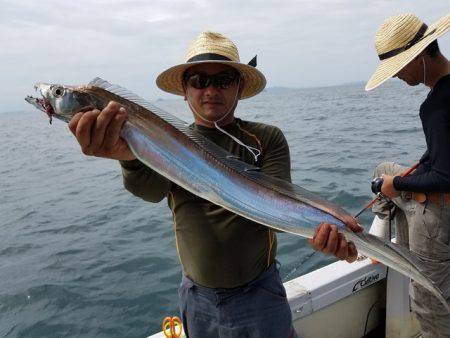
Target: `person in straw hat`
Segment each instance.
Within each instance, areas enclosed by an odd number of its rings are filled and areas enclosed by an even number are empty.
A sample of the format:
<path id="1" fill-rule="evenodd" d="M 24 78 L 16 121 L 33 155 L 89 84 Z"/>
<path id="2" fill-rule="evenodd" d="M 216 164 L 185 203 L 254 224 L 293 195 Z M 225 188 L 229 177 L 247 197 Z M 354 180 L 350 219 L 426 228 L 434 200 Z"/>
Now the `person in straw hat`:
<path id="1" fill-rule="evenodd" d="M 169 193 L 172 198 L 169 204 L 173 212 L 176 229 L 177 246 L 183 270 L 182 282 L 179 290 L 181 314 L 184 328 L 189 337 L 238 337 L 243 336 L 296 337 L 292 324 L 291 314 L 275 261 L 276 247 L 276 234 L 271 230 L 234 214 L 218 206 L 194 196 L 161 177 L 159 179 L 168 188 L 158 192 L 157 200 Z M 256 57 L 248 64 L 241 63 L 238 50 L 232 41 L 218 33 L 206 31 L 201 33 L 189 46 L 184 63 L 172 67 L 161 73 L 156 80 L 157 86 L 164 91 L 183 96 L 193 114 L 194 120 L 193 128 L 244 161 L 258 166 L 266 173 L 290 182 L 290 166 L 289 149 L 283 133 L 277 127 L 238 119 L 234 115 L 239 99 L 249 98 L 259 93 L 264 89 L 266 82 L 264 75 L 256 68 Z M 140 186 L 142 180 L 135 178 L 136 173 L 127 171 L 125 175 L 127 182 Z M 263 290 L 268 290 L 270 294 L 264 294 Z"/>
<path id="2" fill-rule="evenodd" d="M 76 115 L 70 121 L 69 126 L 85 154 L 120 160 L 126 189 L 147 201 L 158 202 L 166 197 L 173 216 L 177 247 L 183 271 L 182 283 L 179 290 L 181 314 L 185 332 L 190 337 L 297 337 L 292 325 L 291 313 L 276 263 L 277 237 L 273 230 L 245 219 L 188 192 L 150 169 L 137 160 L 119 134 L 127 115 L 126 110 L 112 101 L 103 111 L 95 110 Z M 234 116 L 238 101 L 256 95 L 264 89 L 266 82 L 264 75 L 256 68 L 256 57 L 248 64 L 240 62 L 238 50 L 232 41 L 218 33 L 206 31 L 200 34 L 189 47 L 185 62 L 170 68 L 160 74 L 156 80 L 158 87 L 167 92 L 183 96 L 193 114 L 194 122 L 191 127 L 245 162 L 259 166 L 264 173 L 290 182 L 290 163 L 289 148 L 283 133 L 275 126 L 242 120 Z M 356 249 L 341 241 L 340 251 L 335 248 L 340 258 L 352 260 L 356 259 Z"/>
<path id="3" fill-rule="evenodd" d="M 392 200 L 396 209 L 397 240 L 417 254 L 418 258 L 426 262 L 428 270 L 424 272 L 436 282 L 450 303 L 450 116 L 450 63 L 440 51 L 437 39 L 450 28 L 450 13 L 429 27 L 413 14 L 402 14 L 388 18 L 377 32 L 375 39 L 375 46 L 380 62 L 378 66 L 366 85 L 366 90 L 372 90 L 391 77 L 397 77 L 412 87 L 421 83 L 431 88 L 428 95 L 420 107 L 420 117 L 425 135 L 427 149 L 421 158 L 416 170 L 409 176 L 400 177 L 408 169 L 395 163 L 382 163 L 375 170 L 374 177 L 384 177 L 380 192 Z M 423 337 L 450 337 L 450 315 L 439 301 L 426 290 L 413 281 L 411 287 L 412 308 L 421 325 Z M 390 206 L 385 202 L 378 202 L 372 209 L 377 215 L 370 231 L 379 235 L 388 234 Z"/>

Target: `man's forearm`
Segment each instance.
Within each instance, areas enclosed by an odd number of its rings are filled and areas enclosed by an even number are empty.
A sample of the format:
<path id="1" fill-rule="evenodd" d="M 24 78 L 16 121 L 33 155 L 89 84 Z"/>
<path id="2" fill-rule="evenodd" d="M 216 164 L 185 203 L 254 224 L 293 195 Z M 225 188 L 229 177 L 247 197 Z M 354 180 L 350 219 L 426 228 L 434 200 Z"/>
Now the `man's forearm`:
<path id="1" fill-rule="evenodd" d="M 132 161 L 120 161 L 121 167 L 122 167 L 123 181 L 125 188 L 134 195 L 150 202 L 159 202 L 166 196 L 170 188 L 171 182 L 148 167 L 138 160 Z"/>
<path id="2" fill-rule="evenodd" d="M 446 178 L 442 175 L 433 170 L 431 170 L 426 172 L 419 174 L 406 177 L 395 177 L 393 182 L 395 189 L 399 191 L 428 192 L 450 192 L 450 180 Z"/>

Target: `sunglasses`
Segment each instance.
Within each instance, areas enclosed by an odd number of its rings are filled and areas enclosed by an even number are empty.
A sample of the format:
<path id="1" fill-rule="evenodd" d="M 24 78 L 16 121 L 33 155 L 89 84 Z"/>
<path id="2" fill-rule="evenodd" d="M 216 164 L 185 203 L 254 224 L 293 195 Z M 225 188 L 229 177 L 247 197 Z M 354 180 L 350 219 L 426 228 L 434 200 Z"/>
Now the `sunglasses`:
<path id="1" fill-rule="evenodd" d="M 196 89 L 204 89 L 211 85 L 219 89 L 227 89 L 231 87 L 239 78 L 239 74 L 236 72 L 223 71 L 213 75 L 209 75 L 205 73 L 198 73 L 186 74 L 184 78 L 184 83 Z"/>

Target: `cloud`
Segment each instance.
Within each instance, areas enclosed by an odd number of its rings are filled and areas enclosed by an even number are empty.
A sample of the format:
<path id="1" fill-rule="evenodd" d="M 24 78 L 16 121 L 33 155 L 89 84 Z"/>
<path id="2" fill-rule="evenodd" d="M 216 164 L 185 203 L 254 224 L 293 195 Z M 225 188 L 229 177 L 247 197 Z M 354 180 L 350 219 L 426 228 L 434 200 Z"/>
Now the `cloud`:
<path id="1" fill-rule="evenodd" d="M 0 72 L 2 78 L 0 85 L 0 110 L 28 108 L 22 101 L 34 82 L 45 81 L 74 84 L 86 82 L 97 75 L 127 87 L 145 97 L 156 98 L 166 95 L 157 89 L 154 80 L 159 73 L 170 66 L 182 62 L 186 48 L 192 39 L 204 29 L 216 30 L 230 37 L 239 48 L 242 61 L 246 62 L 258 53 L 259 67 L 267 76 L 269 86 L 321 86 L 367 79 L 377 62 L 373 46 L 374 33 L 385 17 L 411 10 L 430 23 L 446 13 L 448 9 L 445 2 L 419 0 L 406 2 L 402 1 L 311 0 L 305 1 L 208 1 L 204 0 L 188 1 L 139 1 L 99 0 L 68 2 L 42 0 L 38 2 L 19 0 L 2 2 L 0 17 Z M 445 53 L 448 43 L 443 43 Z"/>

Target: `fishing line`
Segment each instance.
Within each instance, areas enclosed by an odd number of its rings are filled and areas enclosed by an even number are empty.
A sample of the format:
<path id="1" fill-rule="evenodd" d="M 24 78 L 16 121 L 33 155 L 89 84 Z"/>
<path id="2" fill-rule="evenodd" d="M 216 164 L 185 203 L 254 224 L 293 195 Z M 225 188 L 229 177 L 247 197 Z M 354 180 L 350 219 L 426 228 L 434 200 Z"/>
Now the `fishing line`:
<path id="1" fill-rule="evenodd" d="M 288 280 L 300 267 L 314 256 L 318 251 L 313 251 L 310 253 L 301 260 L 299 264 L 297 264 L 297 266 L 283 278 L 284 281 Z"/>

